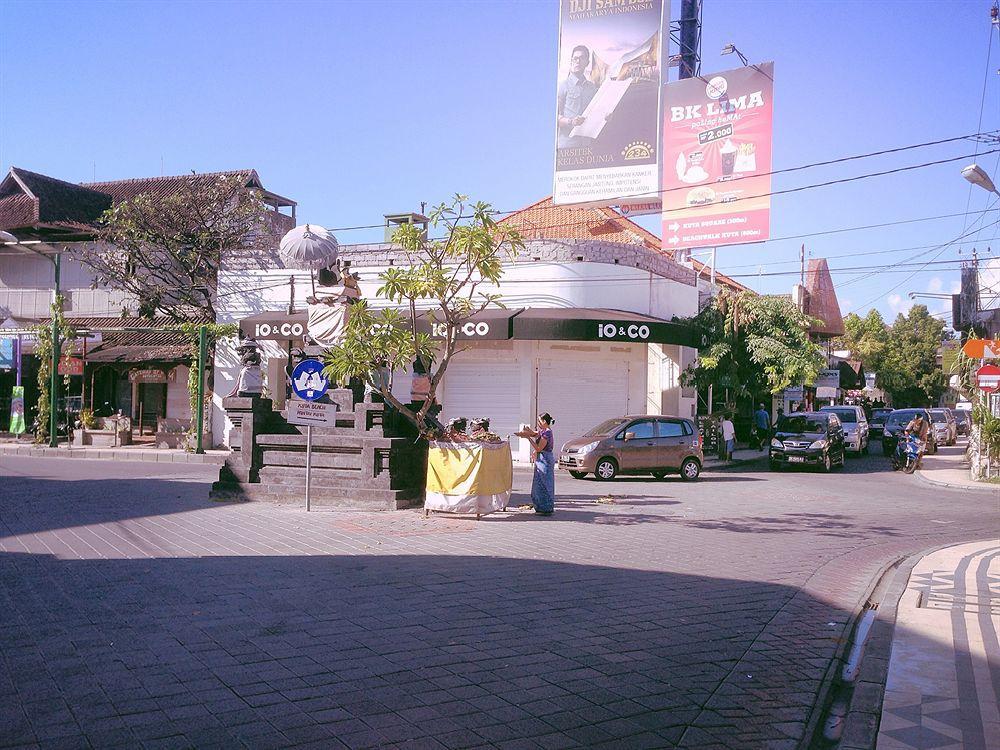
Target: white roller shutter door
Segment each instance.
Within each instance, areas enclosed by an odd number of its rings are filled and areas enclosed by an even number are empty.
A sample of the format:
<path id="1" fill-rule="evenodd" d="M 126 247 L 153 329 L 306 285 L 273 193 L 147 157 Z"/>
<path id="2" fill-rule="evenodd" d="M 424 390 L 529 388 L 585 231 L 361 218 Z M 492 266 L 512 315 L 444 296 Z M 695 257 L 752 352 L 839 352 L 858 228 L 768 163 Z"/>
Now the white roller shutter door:
<path id="1" fill-rule="evenodd" d="M 525 418 L 520 414 L 521 398 L 521 366 L 515 362 L 459 362 L 451 361 L 445 374 L 442 417 L 443 423 L 454 417 L 464 417 L 468 418 L 487 417 L 491 419 L 491 430 L 498 435 L 506 436 L 517 431 L 519 423 Z"/>
<path id="2" fill-rule="evenodd" d="M 627 361 L 602 361 L 598 362 L 547 360 L 540 360 L 538 368 L 538 393 L 537 408 L 540 413 L 549 412 L 556 421 L 553 431 L 556 451 L 568 440 L 580 436 L 606 419 L 623 416 L 628 413 L 628 402 L 629 370 Z"/>

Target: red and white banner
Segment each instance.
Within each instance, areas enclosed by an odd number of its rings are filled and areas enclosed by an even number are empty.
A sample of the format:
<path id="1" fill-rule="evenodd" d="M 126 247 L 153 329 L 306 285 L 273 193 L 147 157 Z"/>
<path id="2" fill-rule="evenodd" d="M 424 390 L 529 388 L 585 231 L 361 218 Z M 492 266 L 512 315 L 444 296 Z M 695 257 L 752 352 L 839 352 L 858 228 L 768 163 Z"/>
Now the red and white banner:
<path id="1" fill-rule="evenodd" d="M 769 62 L 702 77 L 678 81 L 665 86 L 662 158 L 663 222 L 663 245 L 665 249 L 721 246 L 762 241 L 769 237 L 770 192 L 771 186 L 773 63 Z"/>

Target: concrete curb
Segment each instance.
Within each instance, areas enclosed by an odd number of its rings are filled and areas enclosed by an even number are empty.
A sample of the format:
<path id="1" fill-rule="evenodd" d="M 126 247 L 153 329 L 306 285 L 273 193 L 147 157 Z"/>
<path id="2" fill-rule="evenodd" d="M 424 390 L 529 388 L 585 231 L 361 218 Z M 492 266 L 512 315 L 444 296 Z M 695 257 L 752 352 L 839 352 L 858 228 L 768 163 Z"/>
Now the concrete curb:
<path id="1" fill-rule="evenodd" d="M 875 750 L 879 730 L 898 607 L 913 569 L 919 561 L 929 554 L 953 545 L 947 544 L 933 546 L 911 555 L 899 558 L 885 568 L 875 580 L 872 592 L 889 570 L 895 565 L 895 570 L 878 605 L 876 618 L 861 658 L 861 667 L 858 678 L 851 691 L 850 701 L 840 741 L 836 746 L 840 750 Z M 835 677 L 830 686 L 836 683 Z"/>
<path id="2" fill-rule="evenodd" d="M 1000 492 L 1000 485 L 978 484 L 960 484 L 941 481 L 929 478 L 924 474 L 924 470 L 919 469 L 914 473 L 920 480 L 927 484 L 940 487 L 955 489 L 971 490 L 975 492 L 988 492 L 995 493 Z"/>
<path id="3" fill-rule="evenodd" d="M 798 750 L 811 750 L 816 747 L 831 744 L 824 741 L 821 723 L 825 720 L 831 703 L 831 694 L 839 679 L 839 673 L 843 666 L 845 657 L 849 649 L 859 619 L 864 612 L 867 604 L 886 574 L 895 567 L 901 565 L 900 561 L 906 558 L 896 557 L 886 562 L 872 578 L 862 594 L 855 603 L 852 613 L 838 642 L 836 652 L 830 661 L 815 700 L 804 731 L 798 745 Z M 881 706 L 881 695 L 878 701 Z"/>
<path id="4" fill-rule="evenodd" d="M 158 450 L 117 450 L 113 449 L 101 450 L 92 450 L 40 447 L 36 446 L 0 445 L 0 456 L 18 456 L 27 457 L 90 460 L 107 460 L 123 462 L 182 463 L 217 465 L 222 466 L 228 454 L 218 453 L 197 455 L 193 453 L 173 452 Z"/>

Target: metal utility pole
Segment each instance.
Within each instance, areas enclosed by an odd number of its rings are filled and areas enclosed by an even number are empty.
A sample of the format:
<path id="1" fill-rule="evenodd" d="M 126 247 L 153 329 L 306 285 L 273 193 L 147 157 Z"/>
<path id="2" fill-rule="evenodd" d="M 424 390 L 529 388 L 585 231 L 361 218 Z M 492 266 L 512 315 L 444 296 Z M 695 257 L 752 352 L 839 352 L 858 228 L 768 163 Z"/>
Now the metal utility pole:
<path id="1" fill-rule="evenodd" d="M 205 371 L 207 354 L 207 327 L 203 325 L 199 329 L 198 374 L 196 428 L 196 454 L 204 454 L 203 440 Z"/>
<path id="2" fill-rule="evenodd" d="M 56 253 L 53 259 L 55 284 L 55 296 L 52 314 L 52 331 L 50 373 L 50 397 L 49 410 L 50 414 L 49 437 L 49 447 L 54 448 L 58 446 L 57 433 L 58 374 L 58 363 L 60 347 L 57 310 L 59 309 L 61 258 L 61 253 Z"/>
<path id="3" fill-rule="evenodd" d="M 702 0 L 681 0 L 681 12 L 679 24 L 679 39 L 680 53 L 679 78 L 683 79 L 700 76 L 701 50 L 702 9 Z"/>

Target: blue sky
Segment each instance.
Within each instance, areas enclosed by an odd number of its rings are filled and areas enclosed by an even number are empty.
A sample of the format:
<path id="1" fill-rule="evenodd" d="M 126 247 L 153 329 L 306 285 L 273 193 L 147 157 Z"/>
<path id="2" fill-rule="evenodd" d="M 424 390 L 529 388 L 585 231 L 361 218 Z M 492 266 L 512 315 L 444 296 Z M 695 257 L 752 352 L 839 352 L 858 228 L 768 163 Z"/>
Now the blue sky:
<path id="1" fill-rule="evenodd" d="M 521 2 L 18 2 L 7 0 L 0 4 L 0 169 L 15 165 L 72 181 L 119 179 L 161 174 L 255 167 L 268 188 L 299 201 L 299 218 L 334 227 L 379 223 L 383 213 L 413 210 L 461 191 L 509 211 L 550 194 L 558 11 L 556 0 Z M 988 64 L 989 0 L 939 2 L 756 2 L 752 0 L 704 0 L 703 74 L 737 65 L 737 59 L 717 54 L 725 43 L 734 42 L 752 61 L 775 60 L 775 169 L 977 132 L 984 78 L 987 82 L 982 130 L 1000 128 L 1000 36 L 994 39 Z M 981 189 L 971 192 L 958 173 L 968 160 L 773 198 L 773 238 L 946 214 L 963 214 L 947 219 L 720 249 L 719 266 L 763 292 L 786 292 L 795 280 L 794 272 L 800 243 L 815 257 L 831 256 L 832 268 L 895 263 L 958 237 L 977 218 L 988 228 L 968 236 L 982 252 L 998 243 L 1000 213 Z M 951 291 L 959 276 L 955 263 L 929 265 L 919 273 L 835 274 L 843 311 L 876 306 L 889 316 L 908 306 L 907 291 Z M 969 154 L 976 145 L 962 142 L 775 177 L 775 190 Z M 924 254 L 918 260 L 952 261 L 968 256 L 972 243 Z M 380 232 L 338 231 L 343 243 L 378 240 Z M 979 160 L 1000 181 L 998 153 Z M 949 307 L 943 300 L 929 300 L 932 311 Z M 659 234 L 658 218 L 642 222 Z"/>

